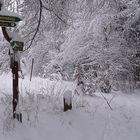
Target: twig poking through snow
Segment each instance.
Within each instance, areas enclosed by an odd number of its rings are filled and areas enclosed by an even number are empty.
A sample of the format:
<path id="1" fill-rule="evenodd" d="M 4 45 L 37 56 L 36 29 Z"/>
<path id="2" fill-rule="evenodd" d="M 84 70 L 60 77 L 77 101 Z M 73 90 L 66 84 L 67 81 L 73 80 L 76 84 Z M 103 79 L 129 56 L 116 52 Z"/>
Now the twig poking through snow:
<path id="1" fill-rule="evenodd" d="M 109 103 L 110 105 L 112 101 L 115 97 L 115 93 L 110 100 Z"/>
<path id="2" fill-rule="evenodd" d="M 101 94 L 103 98 L 106 102 L 111 110 L 113 110 L 110 104 L 113 99 L 115 96 L 112 97 L 110 101 L 108 101 L 106 97 L 101 93 Z"/>

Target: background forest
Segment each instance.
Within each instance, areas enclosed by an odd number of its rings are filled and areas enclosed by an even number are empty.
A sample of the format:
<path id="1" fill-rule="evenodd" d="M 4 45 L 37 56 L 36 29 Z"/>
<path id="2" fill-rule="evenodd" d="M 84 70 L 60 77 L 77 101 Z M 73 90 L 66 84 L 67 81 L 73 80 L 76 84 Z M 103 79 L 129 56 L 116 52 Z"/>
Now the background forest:
<path id="1" fill-rule="evenodd" d="M 84 90 L 89 94 L 91 94 L 98 89 L 106 93 L 110 92 L 111 90 L 121 90 L 127 92 L 132 92 L 134 89 L 139 87 L 138 82 L 140 79 L 140 0 L 3 0 L 5 6 L 10 10 L 19 13 L 23 18 L 23 22 L 20 23 L 15 30 L 19 32 L 23 38 L 25 43 L 24 51 L 22 55 L 21 65 L 24 76 L 30 73 L 32 57 L 35 60 L 33 72 L 34 76 L 39 76 L 44 78 L 48 78 L 62 79 L 68 81 L 76 81 L 77 85 L 81 85 Z M 0 73 L 9 72 L 9 60 L 8 51 L 9 45 L 4 40 L 1 34 L 0 61 Z"/>
<path id="2" fill-rule="evenodd" d="M 0 30 L 0 140 L 92 140 L 140 140 L 140 48 L 140 0 L 0 0 L 4 5 L 0 12 L 1 17 L 11 16 L 22 17 L 22 19 L 15 28 L 2 28 L 3 33 L 8 35 L 10 39 L 7 43 Z M 24 49 L 20 56 L 16 49 L 21 51 L 22 43 L 20 35 L 24 42 Z M 1 25 L 8 22 L 12 25 L 15 21 L 4 20 L 0 20 Z M 20 67 L 17 66 L 20 59 Z M 30 73 L 33 67 L 33 74 Z M 14 49 L 14 54 L 11 53 Z M 12 73 L 10 68 L 11 63 Z"/>

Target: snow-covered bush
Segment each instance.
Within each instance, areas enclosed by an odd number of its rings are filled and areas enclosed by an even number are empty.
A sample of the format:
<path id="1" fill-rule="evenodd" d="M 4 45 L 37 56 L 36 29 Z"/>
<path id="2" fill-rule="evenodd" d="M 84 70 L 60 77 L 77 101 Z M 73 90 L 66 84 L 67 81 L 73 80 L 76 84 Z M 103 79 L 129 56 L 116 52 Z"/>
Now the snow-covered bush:
<path id="1" fill-rule="evenodd" d="M 2 100 L 0 101 L 3 107 L 4 107 L 3 110 L 3 114 L 0 115 L 2 115 L 3 129 L 3 133 L 5 133 L 12 130 L 14 127 L 13 117 L 12 110 L 12 96 L 7 94 L 8 93 L 4 93 L 1 91 L 1 95 L 2 94 L 2 92 L 4 96 L 0 99 Z"/>

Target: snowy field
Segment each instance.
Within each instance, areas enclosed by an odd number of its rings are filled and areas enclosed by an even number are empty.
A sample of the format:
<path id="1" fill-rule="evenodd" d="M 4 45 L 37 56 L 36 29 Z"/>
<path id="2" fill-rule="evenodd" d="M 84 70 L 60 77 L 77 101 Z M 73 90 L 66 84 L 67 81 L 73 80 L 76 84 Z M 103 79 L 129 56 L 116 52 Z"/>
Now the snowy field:
<path id="1" fill-rule="evenodd" d="M 32 82 L 29 82 L 29 78 L 25 78 L 24 80 L 20 80 L 19 87 L 20 85 L 20 104 L 19 109 L 23 115 L 23 123 L 21 124 L 11 119 L 11 111 L 12 79 L 10 75 L 8 76 L 4 75 L 0 77 L 0 134 L 0 140 L 140 140 L 140 91 L 136 91 L 135 93 L 131 94 L 114 93 L 108 94 L 103 94 L 108 101 L 112 100 L 110 104 L 112 108 L 112 111 L 107 103 L 101 95 L 100 93 L 96 93 L 96 95 L 92 97 L 83 97 L 83 98 L 73 95 L 73 110 L 67 112 L 63 112 L 63 103 L 62 96 L 65 90 L 72 89 L 73 92 L 75 87 L 73 83 L 61 81 L 53 81 L 37 78 L 33 78 Z"/>

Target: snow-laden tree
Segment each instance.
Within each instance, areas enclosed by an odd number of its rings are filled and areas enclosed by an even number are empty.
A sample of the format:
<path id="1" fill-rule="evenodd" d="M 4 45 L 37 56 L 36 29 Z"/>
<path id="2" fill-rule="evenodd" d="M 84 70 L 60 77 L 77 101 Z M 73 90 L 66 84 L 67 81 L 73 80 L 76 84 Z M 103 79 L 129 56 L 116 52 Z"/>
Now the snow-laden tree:
<path id="1" fill-rule="evenodd" d="M 85 86 L 85 90 L 92 86 L 93 90 L 100 89 L 104 92 L 110 92 L 111 88 L 119 84 L 119 87 L 124 87 L 124 83 L 128 84 L 128 83 L 132 84 L 134 80 L 138 79 L 138 75 L 136 73 L 138 72 L 139 62 L 137 55 L 139 51 L 139 14 L 140 2 L 137 0 L 66 0 L 25 0 L 20 3 L 16 4 L 20 7 L 18 11 L 23 15 L 23 21 L 19 27 L 26 43 L 25 50 L 30 49 L 24 53 L 28 61 L 27 66 L 30 66 L 31 58 L 35 58 L 35 67 L 34 74 L 46 77 L 51 74 L 54 73 L 60 74 L 65 80 L 73 80 L 82 81 Z M 10 3 L 10 0 L 6 1 Z"/>
<path id="2" fill-rule="evenodd" d="M 56 61 L 62 68 L 62 72 L 66 64 L 74 65 L 73 67 L 66 69 L 67 73 L 72 70 L 77 69 L 79 66 L 80 71 L 75 70 L 77 73 L 75 74 L 83 83 L 94 84 L 93 88 L 99 88 L 105 92 L 109 92 L 112 86 L 116 85 L 116 82 L 119 83 L 119 87 L 123 88 L 126 86 L 128 90 L 127 83 L 129 86 L 133 86 L 134 79 L 135 75 L 135 70 L 136 60 L 135 55 L 138 50 L 139 38 L 138 33 L 139 35 L 139 30 L 137 25 L 139 20 L 138 15 L 139 4 L 138 1 L 134 1 L 133 5 L 129 0 L 127 1 L 105 1 L 101 8 L 97 11 L 92 13 L 87 19 L 83 18 L 75 19 L 73 26 L 76 28 L 70 28 L 65 32 L 65 36 L 67 36 L 67 38 L 61 46 L 61 51 L 57 57 Z M 86 12 L 84 13 L 80 12 L 84 16 Z"/>
<path id="3" fill-rule="evenodd" d="M 67 21 L 69 16 L 67 8 L 69 3 L 69 1 L 59 0 L 47 0 L 49 1 L 41 0 L 24 0 L 23 4 L 24 8 L 23 7 L 24 22 L 22 30 L 24 37 L 29 46 L 28 45 L 26 49 L 27 49 L 31 47 L 32 43 L 36 42 L 40 39 L 44 38 L 44 34 L 51 32 L 53 32 L 54 33 L 52 37 L 56 38 L 56 42 L 58 38 L 59 40 L 59 34 L 66 28 L 68 24 Z M 45 31 L 47 32 L 44 32 Z"/>

